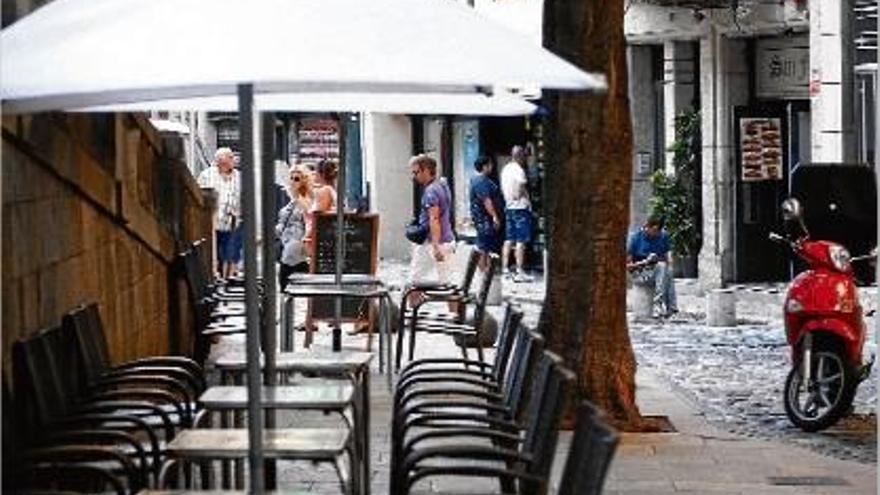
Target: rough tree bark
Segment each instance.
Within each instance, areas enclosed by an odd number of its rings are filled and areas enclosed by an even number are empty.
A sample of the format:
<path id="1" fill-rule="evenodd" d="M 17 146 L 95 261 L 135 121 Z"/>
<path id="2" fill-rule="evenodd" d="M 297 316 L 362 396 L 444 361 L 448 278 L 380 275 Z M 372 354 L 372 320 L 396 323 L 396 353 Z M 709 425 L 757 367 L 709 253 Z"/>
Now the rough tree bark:
<path id="1" fill-rule="evenodd" d="M 635 361 L 627 326 L 625 310 L 625 241 L 628 227 L 632 161 L 632 131 L 627 90 L 626 46 L 623 30 L 624 0 L 546 0 L 544 8 L 544 45 L 586 71 L 606 74 L 608 87 L 606 92 L 555 92 L 546 94 L 550 114 L 546 123 L 548 166 L 546 179 L 549 229 L 549 272 L 546 297 L 539 325 L 550 349 L 561 355 L 578 374 L 578 386 L 570 401 L 568 420 L 577 401 L 586 398 L 602 408 L 615 426 L 626 431 L 656 429 L 642 417 L 635 401 Z"/>

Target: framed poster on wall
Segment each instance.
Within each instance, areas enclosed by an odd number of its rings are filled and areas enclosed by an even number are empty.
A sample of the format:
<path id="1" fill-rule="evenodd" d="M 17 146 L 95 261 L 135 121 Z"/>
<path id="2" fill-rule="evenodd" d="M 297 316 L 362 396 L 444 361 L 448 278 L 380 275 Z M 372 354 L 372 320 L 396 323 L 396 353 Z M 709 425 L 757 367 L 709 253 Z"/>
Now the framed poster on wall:
<path id="1" fill-rule="evenodd" d="M 745 182 L 766 181 L 777 181 L 783 179 L 783 153 L 782 122 L 781 118 L 744 117 L 739 120 L 740 132 L 741 181 Z"/>

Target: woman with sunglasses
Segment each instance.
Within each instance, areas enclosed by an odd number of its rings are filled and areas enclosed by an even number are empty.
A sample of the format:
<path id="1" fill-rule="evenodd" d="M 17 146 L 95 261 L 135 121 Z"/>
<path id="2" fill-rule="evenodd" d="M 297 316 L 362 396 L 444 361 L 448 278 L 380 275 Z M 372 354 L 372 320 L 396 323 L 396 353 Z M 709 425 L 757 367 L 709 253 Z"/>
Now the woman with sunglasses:
<path id="1" fill-rule="evenodd" d="M 275 229 L 276 235 L 281 241 L 283 247 L 281 252 L 279 272 L 279 283 L 283 290 L 291 273 L 308 273 L 309 266 L 305 244 L 305 240 L 307 228 L 306 217 L 312 207 L 313 197 L 308 171 L 300 163 L 291 167 L 287 192 L 292 200 L 280 210 L 277 223 Z"/>

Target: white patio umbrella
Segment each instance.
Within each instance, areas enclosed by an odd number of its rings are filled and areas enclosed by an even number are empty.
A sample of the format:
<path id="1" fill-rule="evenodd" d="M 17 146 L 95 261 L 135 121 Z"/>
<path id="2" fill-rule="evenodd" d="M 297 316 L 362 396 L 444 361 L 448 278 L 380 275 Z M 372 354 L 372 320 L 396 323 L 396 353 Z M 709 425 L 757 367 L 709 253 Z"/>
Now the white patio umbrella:
<path id="1" fill-rule="evenodd" d="M 7 114 L 59 110 L 161 99 L 229 95 L 238 95 L 241 121 L 246 289 L 251 491 L 263 492 L 262 418 L 259 402 L 260 383 L 255 242 L 253 127 L 254 94 L 291 93 L 487 93 L 498 87 L 529 86 L 563 89 L 604 89 L 604 76 L 585 73 L 519 35 L 478 16 L 471 8 L 446 0 L 54 0 L 3 30 L 0 36 L 0 98 Z M 340 200 L 337 219 L 342 230 L 342 204 Z M 274 353 L 266 352 L 268 368 Z M 337 268 L 337 282 L 341 280 L 341 263 Z"/>
<path id="2" fill-rule="evenodd" d="M 490 89 L 496 85 L 532 85 L 564 89 L 598 88 L 604 85 L 604 77 L 584 73 L 520 35 L 480 17 L 461 3 L 442 0 L 55 0 L 5 29 L 0 40 L 3 56 L 0 65 L 2 93 L 6 112 L 29 112 L 186 96 L 235 95 L 238 83 L 253 83 L 255 93 L 364 91 L 369 92 L 471 92 Z"/>
<path id="3" fill-rule="evenodd" d="M 491 96 L 471 93 L 344 93 L 288 93 L 255 95 L 255 108 L 259 111 L 279 111 L 313 113 L 345 111 L 403 114 L 510 116 L 531 114 L 537 109 L 535 105 L 511 94 L 499 93 Z M 186 111 L 196 109 L 206 111 L 238 111 L 238 102 L 235 96 L 210 96 L 202 97 L 158 100 L 95 106 L 68 110 L 79 112 L 133 112 L 158 110 L 163 111 Z"/>

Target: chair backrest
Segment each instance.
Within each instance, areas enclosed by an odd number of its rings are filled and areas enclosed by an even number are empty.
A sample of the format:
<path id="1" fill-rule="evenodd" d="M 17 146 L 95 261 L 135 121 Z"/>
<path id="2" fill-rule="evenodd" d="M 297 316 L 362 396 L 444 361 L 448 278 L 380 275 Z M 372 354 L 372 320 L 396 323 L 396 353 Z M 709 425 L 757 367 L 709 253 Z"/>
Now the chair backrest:
<path id="1" fill-rule="evenodd" d="M 495 358 L 493 363 L 492 372 L 496 379 L 499 383 L 503 380 L 517 333 L 520 328 L 520 323 L 524 313 L 511 304 L 507 303 L 505 309 L 503 320 L 499 332 Z"/>
<path id="2" fill-rule="evenodd" d="M 4 472 L 10 472 L 9 467 L 14 464 L 16 457 L 24 446 L 22 442 L 22 433 L 18 427 L 22 426 L 22 413 L 24 412 L 13 399 L 8 380 L 4 373 L 2 380 L 2 420 L 2 460 Z M 7 485 L 8 477 L 3 475 L 3 489 L 8 490 Z"/>
<path id="3" fill-rule="evenodd" d="M 184 273 L 191 300 L 195 305 L 204 298 L 208 296 L 208 283 L 203 268 L 200 264 L 198 249 L 194 247 L 179 255 L 183 264 Z"/>
<path id="4" fill-rule="evenodd" d="M 474 310 L 473 323 L 475 329 L 479 332 L 483 329 L 483 321 L 485 317 L 486 305 L 494 274 L 500 263 L 500 258 L 497 254 L 491 253 L 489 265 L 484 273 L 476 298 Z"/>
<path id="5" fill-rule="evenodd" d="M 544 338 L 540 335 L 527 329 L 524 325 L 520 324 L 520 328 L 517 337 L 517 341 L 502 387 L 502 392 L 505 399 L 505 405 L 508 410 L 513 412 L 517 418 L 521 416 L 522 408 L 525 404 L 524 397 L 528 386 L 529 376 L 534 375 L 534 365 L 539 360 L 535 359 L 543 350 Z"/>
<path id="6" fill-rule="evenodd" d="M 41 427 L 51 422 L 53 418 L 64 416 L 69 409 L 69 404 L 60 387 L 60 379 L 56 377 L 57 371 L 51 358 L 47 352 L 47 347 L 41 340 L 42 336 L 38 336 L 15 342 L 12 349 L 13 369 L 13 387 L 20 406 L 26 410 L 26 419 L 28 426 L 34 428 L 33 433 L 38 436 Z"/>
<path id="7" fill-rule="evenodd" d="M 78 344 L 74 329 L 69 325 L 62 322 L 62 325 L 45 330 L 40 334 L 40 340 L 44 345 L 46 355 L 56 372 L 54 377 L 58 379 L 58 386 L 61 393 L 65 396 L 67 403 L 73 404 L 79 400 L 88 382 L 88 378 L 85 371 L 81 353 L 77 350 Z"/>
<path id="8" fill-rule="evenodd" d="M 110 353 L 97 303 L 91 303 L 79 307 L 65 315 L 63 319 L 63 325 L 69 328 L 75 338 L 75 344 L 78 351 L 86 383 L 93 383 L 110 367 L 111 363 Z"/>
<path id="9" fill-rule="evenodd" d="M 593 405 L 584 400 L 579 409 L 577 422 L 570 449 L 560 484 L 558 495 L 601 495 L 607 472 L 619 441 L 619 435 L 601 419 L 600 414 Z"/>
<path id="10" fill-rule="evenodd" d="M 480 251 L 472 247 L 467 262 L 463 275 L 462 281 L 460 287 L 462 294 L 468 294 L 474 279 L 476 270 L 478 266 L 481 255 Z"/>
<path id="11" fill-rule="evenodd" d="M 524 439 L 521 445 L 521 452 L 531 458 L 531 462 L 525 467 L 527 471 L 543 481 L 539 483 L 523 482 L 520 493 L 541 495 L 546 493 L 558 436 L 558 424 L 563 412 L 567 388 L 576 378 L 574 374 L 563 366 L 563 360 L 555 354 L 545 351 L 540 361 L 536 378 L 531 387 L 528 420 Z"/>

